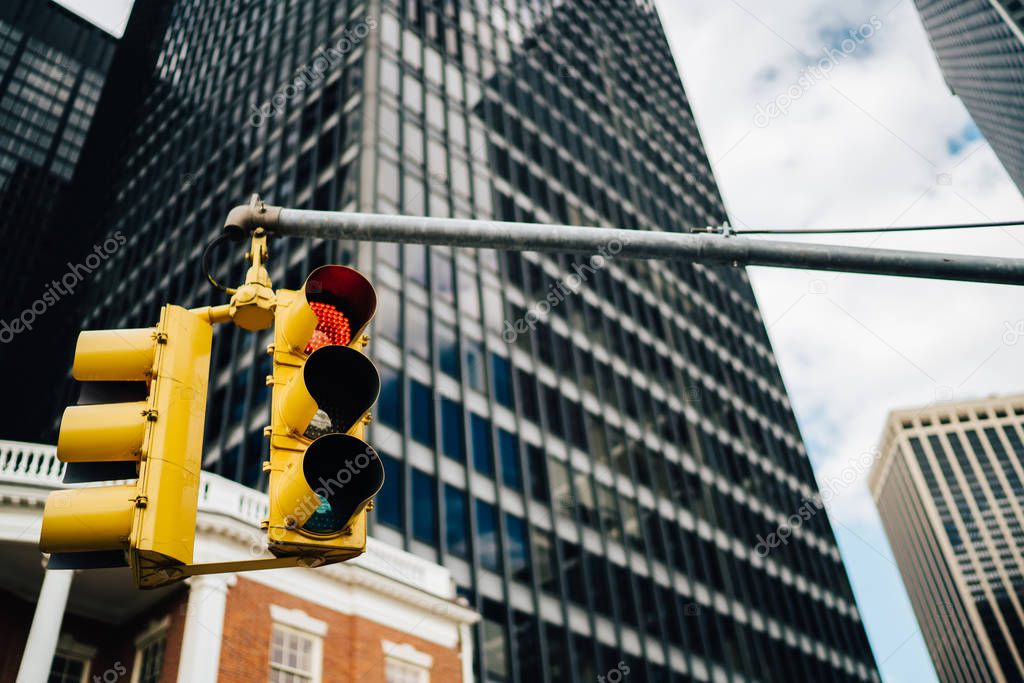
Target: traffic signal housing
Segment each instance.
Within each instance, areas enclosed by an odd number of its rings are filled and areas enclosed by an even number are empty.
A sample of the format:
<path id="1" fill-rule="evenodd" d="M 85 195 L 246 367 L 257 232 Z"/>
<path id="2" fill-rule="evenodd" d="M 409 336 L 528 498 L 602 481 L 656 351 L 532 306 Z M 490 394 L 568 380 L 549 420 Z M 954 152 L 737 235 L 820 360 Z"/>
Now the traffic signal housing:
<path id="1" fill-rule="evenodd" d="M 82 385 L 78 404 L 65 409 L 58 436 L 57 457 L 67 464 L 63 482 L 71 484 L 106 482 L 103 485 L 50 492 L 44 511 L 39 548 L 50 555 L 49 567 L 61 569 L 130 566 L 138 586 L 147 588 L 165 582 L 160 569 L 192 563 L 212 334 L 211 322 L 179 306 L 166 305 L 155 328 L 81 332 L 77 343 L 72 374 Z"/>
<path id="2" fill-rule="evenodd" d="M 376 295 L 370 282 L 355 269 L 330 264 L 313 270 L 300 291 L 277 290 L 274 343 L 269 350 L 273 357 L 271 425 L 269 429 L 270 457 L 264 468 L 269 471 L 269 516 L 266 523 L 269 551 L 278 556 L 308 556 L 320 564 L 346 560 L 366 552 L 366 514 L 384 481 L 384 470 L 376 451 L 363 441 L 365 425 L 380 389 L 380 376 L 371 361 L 361 352 L 369 340 L 363 334 L 376 309 Z"/>

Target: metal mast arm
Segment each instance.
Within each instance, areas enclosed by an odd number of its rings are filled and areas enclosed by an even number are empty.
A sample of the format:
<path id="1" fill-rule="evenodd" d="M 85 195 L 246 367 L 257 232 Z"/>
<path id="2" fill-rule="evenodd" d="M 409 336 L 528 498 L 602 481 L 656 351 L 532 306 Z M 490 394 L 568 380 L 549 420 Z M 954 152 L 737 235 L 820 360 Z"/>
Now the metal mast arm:
<path id="1" fill-rule="evenodd" d="M 1024 284 L 1024 259 L 1016 259 L 801 243 L 696 234 L 459 219 L 448 219 L 289 209 L 265 205 L 257 199 L 230 212 L 224 229 L 251 231 L 260 226 L 274 235 L 367 241 L 407 243 L 524 251 L 601 254 L 615 258 L 676 259 L 714 265 L 746 266 L 750 265 L 1018 285 Z"/>

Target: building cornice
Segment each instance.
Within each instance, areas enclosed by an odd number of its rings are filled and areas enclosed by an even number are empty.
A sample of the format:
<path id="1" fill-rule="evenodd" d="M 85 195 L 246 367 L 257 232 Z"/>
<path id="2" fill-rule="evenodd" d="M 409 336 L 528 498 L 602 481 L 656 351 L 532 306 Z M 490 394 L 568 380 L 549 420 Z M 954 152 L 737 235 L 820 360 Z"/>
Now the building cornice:
<path id="1" fill-rule="evenodd" d="M 295 568 L 263 571 L 244 574 L 245 578 L 277 588 L 285 585 L 289 592 L 312 602 L 325 604 L 336 611 L 355 614 L 372 619 L 375 615 L 337 598 L 346 590 L 359 589 L 414 609 L 427 621 L 447 622 L 453 625 L 476 623 L 480 617 L 476 612 L 457 601 L 453 581 L 445 568 L 371 538 L 365 555 L 352 561 L 314 569 Z M 265 533 L 258 526 L 267 513 L 267 498 L 265 494 L 207 472 L 202 472 L 200 477 L 195 556 L 195 562 L 246 560 L 267 557 Z M 0 440 L 0 540 L 17 543 L 35 544 L 38 538 L 42 509 L 49 491 L 62 488 L 63 463 L 57 460 L 54 446 Z"/>

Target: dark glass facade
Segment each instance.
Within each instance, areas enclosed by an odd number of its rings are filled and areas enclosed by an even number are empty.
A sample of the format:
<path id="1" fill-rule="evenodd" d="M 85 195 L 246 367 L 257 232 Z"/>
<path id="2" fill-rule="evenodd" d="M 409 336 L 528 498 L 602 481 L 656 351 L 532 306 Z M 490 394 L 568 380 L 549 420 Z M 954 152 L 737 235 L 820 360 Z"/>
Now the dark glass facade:
<path id="1" fill-rule="evenodd" d="M 1024 193 L 1024 5 L 1018 0 L 914 0 L 948 85 L 960 98 L 1016 185 Z"/>
<path id="2" fill-rule="evenodd" d="M 6 217 L 29 224 L 46 216 L 38 213 L 53 205 L 56 192 L 71 180 L 93 117 L 113 51 L 115 41 L 99 29 L 67 12 L 51 2 L 16 0 L 0 6 L 0 202 Z M 28 248 L 41 237 L 36 231 L 19 230 L 10 235 L 20 241 L 9 246 Z M 4 285 L 12 274 L 4 270 Z"/>
<path id="3" fill-rule="evenodd" d="M 482 682 L 592 681 L 613 671 L 647 681 L 878 681 L 875 665 L 825 512 L 812 516 L 786 547 L 761 558 L 754 546 L 814 494 L 815 481 L 752 292 L 743 270 L 615 260 L 615 243 L 601 255 L 501 254 L 485 250 L 277 239 L 271 244 L 274 285 L 298 288 L 311 268 L 327 262 L 352 263 L 368 274 L 379 293 L 371 350 L 383 380 L 369 439 L 383 455 L 388 480 L 373 513 L 372 535 L 444 564 L 484 618 L 477 631 L 477 671 Z M 106 228 L 129 236 L 97 281 L 85 327 L 150 325 L 165 300 L 189 306 L 220 302 L 205 285 L 198 257 L 231 208 L 255 190 L 270 202 L 294 207 L 646 228 L 722 224 L 726 215 L 658 18 L 649 2 L 628 0 L 570 3 L 533 0 L 245 0 L 221 2 L 176 1 L 105 217 Z M 216 332 L 204 467 L 252 486 L 263 487 L 269 336 L 225 328 Z M 242 275 L 233 253 L 217 267 L 221 280 Z"/>
<path id="4" fill-rule="evenodd" d="M 114 52 L 115 42 L 111 36 L 53 3 L 43 0 L 6 0 L 0 4 L 0 213 L 3 217 L 4 248 L 0 260 L 0 291 L 4 291 L 0 312 L 0 372 L 12 386 L 26 386 L 27 381 L 41 379 L 36 392 L 50 398 L 61 375 L 49 368 L 33 368 L 23 360 L 37 351 L 44 359 L 54 350 L 58 317 L 69 317 L 69 307 L 61 304 L 81 286 L 83 270 L 71 271 L 66 263 L 72 259 L 76 265 L 90 252 L 80 253 L 76 232 L 66 230 L 56 211 L 75 174 Z M 0 425 L 5 438 L 36 439 L 49 416 L 48 403 L 18 402 L 3 411 Z"/>

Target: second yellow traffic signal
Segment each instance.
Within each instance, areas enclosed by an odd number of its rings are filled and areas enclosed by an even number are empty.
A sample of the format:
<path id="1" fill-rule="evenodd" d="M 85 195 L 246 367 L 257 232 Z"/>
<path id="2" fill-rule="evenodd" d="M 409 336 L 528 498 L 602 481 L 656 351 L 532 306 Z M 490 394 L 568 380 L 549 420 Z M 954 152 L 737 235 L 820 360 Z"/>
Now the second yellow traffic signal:
<path id="1" fill-rule="evenodd" d="M 360 351 L 368 341 L 362 334 L 376 311 L 376 295 L 370 283 L 356 270 L 341 266 L 324 266 L 312 272 L 301 291 L 278 290 L 273 353 L 272 402 L 270 437 L 268 540 L 271 552 L 277 555 L 309 555 L 330 562 L 353 558 L 366 550 L 366 511 L 383 483 L 384 471 L 376 451 L 362 440 L 365 422 L 381 388 L 379 376 L 371 361 Z"/>
<path id="2" fill-rule="evenodd" d="M 192 563 L 212 333 L 210 322 L 182 307 L 167 305 L 156 328 L 81 332 L 71 374 L 83 384 L 78 405 L 66 408 L 58 435 L 57 456 L 66 464 L 65 483 L 136 481 L 52 492 L 46 501 L 39 547 L 50 554 L 50 568 L 80 568 L 130 565 L 137 584 L 143 587 L 163 582 L 156 574 L 163 568 Z"/>

